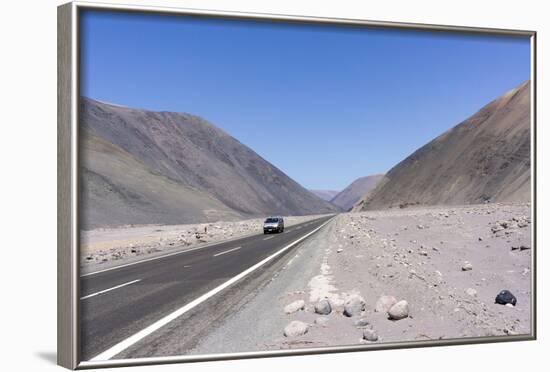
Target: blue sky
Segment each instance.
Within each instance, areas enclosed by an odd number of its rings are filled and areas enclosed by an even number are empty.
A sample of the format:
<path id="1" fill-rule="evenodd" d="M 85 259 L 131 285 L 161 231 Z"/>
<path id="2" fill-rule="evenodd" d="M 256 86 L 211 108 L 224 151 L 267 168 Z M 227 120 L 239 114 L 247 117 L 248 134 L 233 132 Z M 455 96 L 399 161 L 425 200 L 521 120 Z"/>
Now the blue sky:
<path id="1" fill-rule="evenodd" d="M 139 108 L 190 113 L 203 117 L 244 143 L 307 188 L 341 190 L 358 177 L 386 171 L 431 139 L 470 116 L 488 102 L 528 79 L 530 75 L 530 44 L 528 38 L 372 29 L 326 25 L 306 25 L 131 13 L 113 13 L 87 10 L 81 16 L 81 94 L 96 99 Z"/>

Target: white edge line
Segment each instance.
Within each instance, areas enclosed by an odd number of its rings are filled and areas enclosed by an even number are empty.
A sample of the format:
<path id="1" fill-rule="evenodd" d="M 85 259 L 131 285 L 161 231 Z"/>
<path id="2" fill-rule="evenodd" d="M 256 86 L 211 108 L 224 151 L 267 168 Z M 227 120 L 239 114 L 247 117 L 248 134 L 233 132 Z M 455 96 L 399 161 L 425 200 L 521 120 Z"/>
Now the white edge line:
<path id="1" fill-rule="evenodd" d="M 239 246 L 239 247 L 234 248 L 218 253 L 213 255 L 213 257 L 215 257 L 226 254 L 227 253 L 229 253 L 240 249 L 243 248 Z"/>
<path id="2" fill-rule="evenodd" d="M 81 297 L 80 300 L 82 300 L 90 298 L 104 293 L 109 292 L 116 289 L 135 283 L 141 281 L 141 279 L 137 279 L 123 284 L 118 285 L 114 287 L 97 292 L 94 293 L 86 296 Z"/>
<path id="3" fill-rule="evenodd" d="M 261 240 L 265 241 L 273 238 L 275 236 L 268 236 L 270 237 L 266 237 Z"/>
<path id="4" fill-rule="evenodd" d="M 307 234 L 289 244 L 273 254 L 230 279 L 208 292 L 204 294 L 187 304 L 138 332 L 89 360 L 94 362 L 108 360 L 120 353 L 149 335 L 182 315 L 208 299 L 246 276 L 303 240 L 316 232 L 333 219 L 331 218 L 321 225 Z"/>
<path id="5" fill-rule="evenodd" d="M 223 241 L 208 243 L 208 244 L 192 248 L 176 252 L 169 253 L 162 255 L 124 264 L 92 272 L 80 275 L 80 278 L 89 276 L 126 267 L 143 263 L 168 257 L 185 253 L 190 252 L 195 250 L 204 249 L 220 244 L 225 243 L 232 240 L 226 240 L 228 241 Z M 239 237 L 233 240 L 237 240 L 251 237 L 256 235 L 247 235 Z M 255 234 L 258 235 L 262 234 Z"/>

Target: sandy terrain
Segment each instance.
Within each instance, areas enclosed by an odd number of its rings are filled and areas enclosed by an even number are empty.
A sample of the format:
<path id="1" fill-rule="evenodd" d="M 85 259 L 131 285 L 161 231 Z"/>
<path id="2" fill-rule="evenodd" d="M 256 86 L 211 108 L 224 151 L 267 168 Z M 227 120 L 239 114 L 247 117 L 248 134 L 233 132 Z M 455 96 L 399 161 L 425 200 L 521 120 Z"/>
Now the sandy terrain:
<path id="1" fill-rule="evenodd" d="M 473 206 L 406 209 L 340 214 L 320 232 L 303 244 L 268 285 L 224 322 L 195 348 L 191 353 L 209 353 L 359 344 L 363 343 L 445 339 L 454 338 L 526 334 L 530 333 L 531 285 L 531 213 L 529 204 L 513 205 L 486 204 Z M 375 311 L 379 299 L 384 295 L 408 302 L 408 314 L 401 320 L 390 320 L 387 311 Z M 345 303 L 358 295 L 364 300 L 364 307 L 350 317 L 344 315 Z M 495 297 L 504 289 L 511 291 L 517 298 L 516 306 L 495 304 Z M 327 316 L 315 313 L 315 305 L 324 299 L 329 299 L 332 310 Z M 243 328 L 256 330 L 238 339 L 233 336 Z M 367 341 L 363 336 L 368 335 L 373 341 Z"/>
<path id="2" fill-rule="evenodd" d="M 176 225 L 151 225 L 131 227 L 97 229 L 81 232 L 81 266 L 101 264 L 113 261 L 120 263 L 136 257 L 149 255 L 165 251 L 186 248 L 192 248 L 202 245 L 261 233 L 264 219 L 258 218 L 240 221 L 222 221 L 211 223 Z M 311 215 L 309 216 L 291 216 L 285 217 L 285 226 L 289 226 L 320 217 L 322 215 Z"/>

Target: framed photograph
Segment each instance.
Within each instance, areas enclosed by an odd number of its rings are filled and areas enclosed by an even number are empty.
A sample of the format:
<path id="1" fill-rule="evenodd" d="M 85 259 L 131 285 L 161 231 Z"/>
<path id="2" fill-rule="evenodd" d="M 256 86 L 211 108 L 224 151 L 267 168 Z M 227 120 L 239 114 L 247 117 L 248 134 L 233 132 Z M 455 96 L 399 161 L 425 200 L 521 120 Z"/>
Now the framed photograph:
<path id="1" fill-rule="evenodd" d="M 323 18 L 72 2 L 58 7 L 58 364 L 73 369 L 461 344 L 529 340 L 536 338 L 535 296 L 536 32 L 529 31 Z"/>

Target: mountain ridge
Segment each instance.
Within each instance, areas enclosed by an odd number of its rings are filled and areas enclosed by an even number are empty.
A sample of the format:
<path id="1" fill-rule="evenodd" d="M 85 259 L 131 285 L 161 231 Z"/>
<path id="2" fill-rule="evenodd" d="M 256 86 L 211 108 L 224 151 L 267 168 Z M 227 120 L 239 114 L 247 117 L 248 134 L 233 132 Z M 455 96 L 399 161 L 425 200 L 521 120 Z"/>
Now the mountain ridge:
<path id="1" fill-rule="evenodd" d="M 153 223 L 171 224 L 209 221 L 227 218 L 233 219 L 272 214 L 291 215 L 329 213 L 337 211 L 336 207 L 312 194 L 254 151 L 211 123 L 197 116 L 186 113 L 158 112 L 132 108 L 81 97 L 80 122 L 83 148 L 82 157 L 83 178 L 81 194 L 88 213 L 83 216 L 83 224 L 89 228 L 134 224 Z M 204 202 L 204 209 L 196 200 Z M 142 181 L 135 177 L 139 173 Z"/>
<path id="2" fill-rule="evenodd" d="M 405 207 L 409 205 L 442 205 L 471 204 L 490 202 L 530 202 L 530 81 L 528 80 L 489 103 L 465 120 L 421 147 L 391 169 L 372 192 L 364 197 L 353 207 L 353 211 L 399 207 Z"/>

